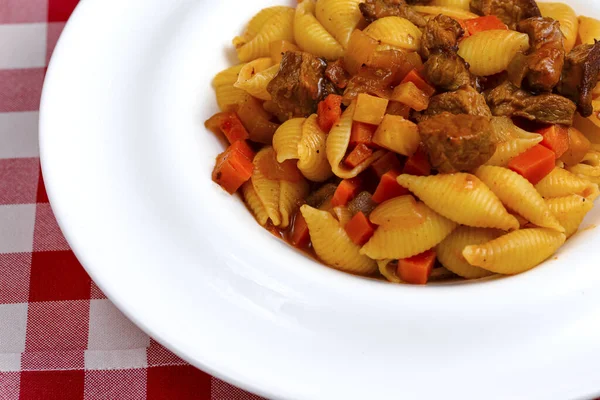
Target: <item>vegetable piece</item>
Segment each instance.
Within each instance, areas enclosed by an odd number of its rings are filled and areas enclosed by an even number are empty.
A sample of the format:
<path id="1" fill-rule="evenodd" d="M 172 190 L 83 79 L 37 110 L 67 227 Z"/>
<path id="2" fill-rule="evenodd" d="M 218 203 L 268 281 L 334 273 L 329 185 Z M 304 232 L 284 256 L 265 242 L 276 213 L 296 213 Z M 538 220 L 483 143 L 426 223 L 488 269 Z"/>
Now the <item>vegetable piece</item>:
<path id="1" fill-rule="evenodd" d="M 347 71 L 352 75 L 357 75 L 362 66 L 367 64 L 371 56 L 376 50 L 379 44 L 377 40 L 374 39 L 360 30 L 358 28 L 352 32 L 344 58 L 344 65 Z"/>
<path id="2" fill-rule="evenodd" d="M 496 15 L 492 15 L 476 18 L 463 21 L 471 35 L 475 35 L 477 33 L 488 30 L 508 30 L 508 26 L 501 21 Z"/>
<path id="3" fill-rule="evenodd" d="M 251 140 L 255 142 L 271 145 L 273 136 L 279 125 L 275 123 L 271 122 L 271 116 L 263 107 L 259 100 L 251 96 L 247 96 L 246 100 L 240 104 L 237 110 L 237 114 L 239 118 L 248 132 Z"/>
<path id="4" fill-rule="evenodd" d="M 555 124 L 538 130 L 537 133 L 541 134 L 543 138 L 542 142 L 540 142 L 541 145 L 553 151 L 557 160 L 569 149 L 569 142 L 568 127 L 563 125 Z"/>
<path id="5" fill-rule="evenodd" d="M 412 82 L 416 87 L 422 91 L 428 96 L 432 96 L 435 92 L 435 88 L 428 83 L 419 73 L 416 69 L 412 69 L 401 82 L 401 84 Z"/>
<path id="6" fill-rule="evenodd" d="M 238 140 L 245 140 L 249 138 L 249 135 L 236 113 L 231 111 L 227 112 L 223 112 L 215 114 L 205 122 L 205 126 L 213 132 L 222 132 L 226 137 L 230 144 Z"/>
<path id="7" fill-rule="evenodd" d="M 305 219 L 301 212 L 298 211 L 296 214 L 293 227 L 292 232 L 290 239 L 293 245 L 298 248 L 303 248 L 307 247 L 310 241 L 310 237 L 308 227 Z"/>
<path id="8" fill-rule="evenodd" d="M 332 207 L 345 206 L 357 195 L 360 189 L 360 180 L 357 178 L 348 179 L 342 180 L 338 186 L 331 200 Z"/>
<path id="9" fill-rule="evenodd" d="M 429 104 L 429 96 L 425 92 L 421 90 L 412 82 L 406 82 L 396 87 L 393 92 L 390 100 L 396 101 L 404 104 L 408 106 L 416 111 L 422 111 L 428 108 Z"/>
<path id="10" fill-rule="evenodd" d="M 407 156 L 411 156 L 417 151 L 420 141 L 419 131 L 417 125 L 410 121 L 400 116 L 390 115 L 386 115 L 377 129 L 372 139 L 375 144 L 394 152 Z"/>
<path id="11" fill-rule="evenodd" d="M 330 131 L 333 126 L 340 118 L 342 112 L 341 107 L 342 97 L 338 95 L 329 94 L 325 99 L 318 104 L 317 121 L 320 128 L 326 133 Z"/>
<path id="12" fill-rule="evenodd" d="M 399 185 L 397 181 L 397 177 L 401 174 L 396 170 L 391 170 L 382 175 L 381 179 L 372 197 L 373 201 L 380 204 L 390 199 L 401 196 L 409 194 L 409 190 Z"/>
<path id="13" fill-rule="evenodd" d="M 411 111 L 411 107 L 407 105 L 396 101 L 390 101 L 387 109 L 386 114 L 401 116 L 406 119 L 409 119 Z"/>
<path id="14" fill-rule="evenodd" d="M 361 246 L 363 245 L 373 236 L 375 229 L 374 225 L 370 222 L 363 212 L 359 212 L 346 224 L 345 229 L 349 237 L 356 245 Z"/>
<path id="15" fill-rule="evenodd" d="M 432 250 L 428 250 L 428 251 L 406 259 L 402 259 L 398 261 L 397 274 L 403 282 L 413 284 L 418 284 L 422 285 L 426 284 L 433 269 L 436 258 L 436 253 Z"/>
<path id="16" fill-rule="evenodd" d="M 253 171 L 253 165 L 252 160 L 255 154 L 245 141 L 239 139 L 229 146 L 226 150 L 218 156 L 212 176 L 213 181 L 220 185 L 224 189 L 231 194 L 235 193 L 244 183 L 250 179 Z"/>
<path id="17" fill-rule="evenodd" d="M 508 165 L 508 168 L 518 173 L 535 185 L 551 172 L 555 166 L 555 153 L 543 146 L 538 144 L 510 161 Z"/>
<path id="18" fill-rule="evenodd" d="M 564 162 L 566 166 L 570 167 L 580 163 L 584 158 L 589 151 L 591 147 L 591 143 L 583 133 L 574 127 L 570 127 L 568 130 L 568 149 L 559 160 Z"/>
<path id="19" fill-rule="evenodd" d="M 431 166 L 426 152 L 421 145 L 417 150 L 406 162 L 402 173 L 406 174 L 420 176 L 427 176 L 431 174 Z"/>
<path id="20" fill-rule="evenodd" d="M 389 100 L 363 93 L 360 93 L 357 97 L 356 109 L 354 113 L 353 120 L 356 121 L 375 125 L 379 125 L 383 119 L 388 105 L 388 101 Z"/>
<path id="21" fill-rule="evenodd" d="M 373 135 L 377 128 L 377 126 L 360 122 L 354 121 L 352 127 L 349 146 L 356 146 L 360 144 L 364 144 L 368 146 L 373 145 L 372 140 Z"/>
<path id="22" fill-rule="evenodd" d="M 359 143 L 350 153 L 343 162 L 349 167 L 354 168 L 359 165 L 373 155 L 373 151 L 363 143 Z"/>
<path id="23" fill-rule="evenodd" d="M 282 59 L 283 54 L 288 51 L 299 51 L 300 49 L 294 44 L 286 40 L 277 40 L 270 43 L 270 54 L 273 61 L 276 64 L 280 63 Z"/>
<path id="24" fill-rule="evenodd" d="M 395 153 L 389 152 L 374 162 L 371 167 L 376 174 L 378 178 L 380 178 L 389 171 L 394 169 L 398 171 L 402 170 L 402 165 Z"/>

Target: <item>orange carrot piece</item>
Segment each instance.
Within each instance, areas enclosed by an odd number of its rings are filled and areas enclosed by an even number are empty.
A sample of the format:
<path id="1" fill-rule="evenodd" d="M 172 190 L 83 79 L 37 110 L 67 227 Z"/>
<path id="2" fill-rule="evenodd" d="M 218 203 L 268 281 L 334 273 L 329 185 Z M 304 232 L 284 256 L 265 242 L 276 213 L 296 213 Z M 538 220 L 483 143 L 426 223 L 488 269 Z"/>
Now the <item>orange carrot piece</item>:
<path id="1" fill-rule="evenodd" d="M 324 132 L 328 133 L 334 125 L 339 119 L 342 113 L 341 109 L 342 97 L 338 95 L 330 94 L 322 101 L 318 105 L 317 118 L 317 122 L 319 126 Z"/>
<path id="2" fill-rule="evenodd" d="M 374 202 L 379 204 L 390 199 L 401 196 L 409 194 L 409 190 L 399 185 L 396 178 L 400 175 L 398 171 L 394 170 L 390 170 L 382 176 L 380 181 L 372 197 L 372 199 Z"/>
<path id="3" fill-rule="evenodd" d="M 359 165 L 366 160 L 373 154 L 373 150 L 372 150 L 364 144 L 360 143 L 347 155 L 344 161 L 344 164 L 351 168 L 354 168 Z"/>
<path id="4" fill-rule="evenodd" d="M 541 134 L 543 138 L 542 142 L 540 142 L 541 145 L 553 151 L 557 159 L 563 156 L 569 149 L 569 138 L 568 127 L 561 125 L 555 124 L 538 130 L 537 133 Z"/>
<path id="5" fill-rule="evenodd" d="M 435 92 L 435 88 L 428 83 L 418 72 L 417 69 L 412 69 L 406 76 L 402 81 L 401 84 L 407 83 L 408 82 L 412 82 L 418 88 L 429 96 L 432 96 Z"/>
<path id="6" fill-rule="evenodd" d="M 508 163 L 508 168 L 518 173 L 535 185 L 552 171 L 555 166 L 555 153 L 543 146 L 538 144 L 520 155 L 514 158 Z"/>
<path id="7" fill-rule="evenodd" d="M 403 281 L 407 283 L 422 285 L 426 284 L 433 269 L 436 258 L 436 253 L 432 250 L 428 250 L 428 251 L 406 259 L 402 259 L 398 261 L 397 272 L 398 277 Z"/>
<path id="8" fill-rule="evenodd" d="M 352 125 L 350 140 L 349 144 L 351 147 L 360 144 L 364 144 L 368 146 L 373 146 L 372 138 L 377 128 L 377 126 L 356 121 L 354 121 Z"/>
<path id="9" fill-rule="evenodd" d="M 252 174 L 254 165 L 252 164 L 253 152 L 245 141 L 239 140 L 228 147 L 225 152 L 221 153 L 217 158 L 216 164 L 212 175 L 212 179 L 226 190 L 228 193 L 233 194 L 240 188 L 242 184 L 249 180 Z"/>
<path id="10" fill-rule="evenodd" d="M 249 138 L 249 134 L 236 113 L 231 111 L 229 112 L 222 112 L 214 115 L 205 122 L 206 127 L 214 132 L 220 131 L 225 135 L 230 144 L 238 140 L 245 140 Z"/>
<path id="11" fill-rule="evenodd" d="M 430 175 L 431 171 L 431 166 L 426 152 L 422 146 L 420 146 L 415 154 L 408 158 L 405 164 L 404 168 L 403 173 L 413 175 L 422 176 L 426 176 Z"/>
<path id="12" fill-rule="evenodd" d="M 359 192 L 361 184 L 360 179 L 356 178 L 342 180 L 338 186 L 331 200 L 332 207 L 346 206 Z"/>
<path id="13" fill-rule="evenodd" d="M 374 171 L 378 178 L 381 178 L 383 175 L 391 170 L 395 170 L 399 171 L 402 170 L 402 165 L 395 153 L 391 152 L 385 153 L 385 155 L 374 162 L 371 165 L 372 170 Z"/>
<path id="14" fill-rule="evenodd" d="M 361 210 L 358 213 L 354 215 L 350 221 L 346 224 L 345 229 L 349 237 L 356 245 L 361 246 L 365 244 L 373 235 L 375 231 L 375 227 L 369 220 Z"/>
<path id="15" fill-rule="evenodd" d="M 508 30 L 507 25 L 502 22 L 497 16 L 493 15 L 484 16 L 477 18 L 465 20 L 464 22 L 470 34 L 473 35 L 480 32 L 490 30 Z"/>
<path id="16" fill-rule="evenodd" d="M 298 211 L 295 217 L 290 240 L 293 245 L 298 248 L 304 248 L 308 246 L 310 239 L 308 227 L 305 219 L 300 211 Z"/>

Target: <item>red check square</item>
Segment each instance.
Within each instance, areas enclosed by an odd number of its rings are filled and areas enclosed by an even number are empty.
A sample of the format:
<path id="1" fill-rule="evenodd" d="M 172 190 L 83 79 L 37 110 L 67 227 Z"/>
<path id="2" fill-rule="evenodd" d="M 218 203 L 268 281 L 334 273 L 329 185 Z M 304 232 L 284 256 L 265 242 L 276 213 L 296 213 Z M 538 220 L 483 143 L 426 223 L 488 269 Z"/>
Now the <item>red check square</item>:
<path id="1" fill-rule="evenodd" d="M 2 0 L 0 3 L 0 24 L 46 22 L 47 16 L 48 4 L 47 0 Z"/>
<path id="2" fill-rule="evenodd" d="M 126 370 L 96 370 L 86 371 L 85 380 L 85 400 L 112 399 L 146 400 L 146 385 L 147 369 L 128 369 Z"/>
<path id="3" fill-rule="evenodd" d="M 48 22 L 66 22 L 77 5 L 80 0 L 49 0 L 48 7 Z"/>
<path id="4" fill-rule="evenodd" d="M 154 340 L 155 339 L 150 338 L 150 344 L 147 350 L 147 358 L 148 366 L 153 367 L 153 366 L 176 365 L 186 365 L 187 363 L 173 353 L 168 350 L 160 344 Z"/>
<path id="5" fill-rule="evenodd" d="M 211 377 L 205 373 L 191 366 L 172 366 L 170 367 L 158 367 L 148 368 L 147 387 L 147 400 L 169 400 L 173 399 L 184 400 L 204 400 L 208 398 L 207 394 L 210 392 Z"/>
<path id="6" fill-rule="evenodd" d="M 55 48 L 59 38 L 66 24 L 65 22 L 52 22 L 48 23 L 47 30 L 47 36 L 46 59 L 46 64 L 48 64 L 50 60 Z"/>
<path id="7" fill-rule="evenodd" d="M 28 312 L 28 320 L 25 347 L 26 351 L 57 351 L 80 350 L 87 348 L 88 336 L 89 306 L 89 301 L 74 301 L 46 302 L 29 303 Z"/>
<path id="8" fill-rule="evenodd" d="M 69 250 L 70 248 L 65 238 L 60 229 L 49 203 L 39 203 L 36 208 L 36 215 L 34 231 L 33 252 L 46 251 L 52 251 Z"/>
<path id="9" fill-rule="evenodd" d="M 45 74 L 45 68 L 31 68 L 27 69 L 18 69 L 0 70 L 0 112 L 23 111 L 35 111 L 39 110 L 41 93 Z"/>
<path id="10" fill-rule="evenodd" d="M 15 158 L 11 159 L 0 159 L 0 204 L 35 204 L 39 173 L 39 160 L 36 158 Z"/>
<path id="11" fill-rule="evenodd" d="M 0 254 L 0 288 L 0 304 L 23 303 L 27 302 L 29 294 L 29 287 L 28 283 L 30 279 L 30 272 L 32 255 L 29 253 L 18 253 Z"/>
<path id="12" fill-rule="evenodd" d="M 20 386 L 20 372 L 0 372 L 0 399 L 5 400 L 19 400 Z"/>
<path id="13" fill-rule="evenodd" d="M 51 252 L 34 252 L 32 257 L 30 287 L 29 298 L 30 302 L 56 301 L 67 300 L 85 300 L 89 299 L 91 288 L 91 280 L 89 276 L 71 251 L 55 251 Z"/>
<path id="14" fill-rule="evenodd" d="M 35 400 L 82 400 L 84 397 L 84 384 L 85 372 L 82 370 L 71 370 L 69 371 L 27 371 L 21 372 L 20 391 L 20 399 Z"/>
<path id="15" fill-rule="evenodd" d="M 49 201 L 48 196 L 46 191 L 42 173 L 40 169 L 37 190 L 36 202 L 39 203 L 49 203 Z"/>

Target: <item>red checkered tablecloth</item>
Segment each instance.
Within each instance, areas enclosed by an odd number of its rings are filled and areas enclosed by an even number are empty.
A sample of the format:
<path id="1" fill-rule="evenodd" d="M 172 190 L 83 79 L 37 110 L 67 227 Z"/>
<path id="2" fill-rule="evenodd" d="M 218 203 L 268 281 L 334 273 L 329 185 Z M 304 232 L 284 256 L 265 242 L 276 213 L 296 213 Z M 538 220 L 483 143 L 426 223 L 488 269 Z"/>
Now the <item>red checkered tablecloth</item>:
<path id="1" fill-rule="evenodd" d="M 40 170 L 38 143 L 38 114 L 41 90 L 48 61 L 66 21 L 79 0 L 0 0 L 0 400 L 146 399 L 150 400 L 223 399 L 260 399 L 188 365 L 142 332 L 123 316 L 90 279 L 73 254 L 59 229 L 49 204 Z"/>

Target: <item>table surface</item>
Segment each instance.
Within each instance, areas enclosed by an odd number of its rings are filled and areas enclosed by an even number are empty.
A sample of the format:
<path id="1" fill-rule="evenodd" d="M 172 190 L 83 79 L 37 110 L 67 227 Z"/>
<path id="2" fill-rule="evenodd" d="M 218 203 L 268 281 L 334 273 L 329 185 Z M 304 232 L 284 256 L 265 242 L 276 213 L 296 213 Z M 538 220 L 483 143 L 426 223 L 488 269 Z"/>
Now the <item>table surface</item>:
<path id="1" fill-rule="evenodd" d="M 261 399 L 192 367 L 171 353 L 127 320 L 102 293 L 80 265 L 60 231 L 49 204 L 40 170 L 38 140 L 38 121 L 40 97 L 47 65 L 57 41 L 78 0 L 0 0 L 0 400 L 151 399 Z"/>

